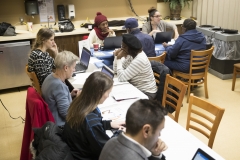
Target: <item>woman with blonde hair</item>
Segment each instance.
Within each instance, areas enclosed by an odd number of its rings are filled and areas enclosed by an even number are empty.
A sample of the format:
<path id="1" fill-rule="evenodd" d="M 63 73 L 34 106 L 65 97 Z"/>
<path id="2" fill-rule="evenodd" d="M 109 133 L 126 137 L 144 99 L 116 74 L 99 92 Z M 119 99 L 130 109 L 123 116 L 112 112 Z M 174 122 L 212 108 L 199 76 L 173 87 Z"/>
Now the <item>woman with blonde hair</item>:
<path id="1" fill-rule="evenodd" d="M 42 96 L 45 101 L 48 105 L 49 108 L 53 115 L 55 121 L 57 125 L 61 128 L 63 128 L 66 119 L 67 111 L 72 101 L 72 97 L 75 97 L 78 93 L 78 89 L 74 89 L 70 94 L 68 87 L 65 83 L 65 80 L 71 78 L 73 73 L 75 70 L 76 62 L 79 58 L 71 52 L 69 51 L 63 51 L 59 53 L 58 53 L 55 59 L 55 61 L 56 71 L 47 76 L 44 81 L 41 88 L 42 92 Z"/>
<path id="2" fill-rule="evenodd" d="M 54 56 L 56 56 L 58 52 L 58 49 L 56 44 L 54 41 L 54 32 L 47 28 L 42 28 L 38 31 L 37 36 L 35 42 L 32 47 L 30 55 L 28 61 L 28 71 L 31 72 L 35 72 L 39 81 L 40 85 L 41 86 L 45 78 L 50 74 L 51 74 L 52 70 L 55 69 L 54 60 L 49 54 L 47 51 L 48 48 L 54 52 Z"/>
<path id="3" fill-rule="evenodd" d="M 119 128 L 126 123 L 125 122 L 115 121 L 106 121 L 102 120 L 101 114 L 98 108 L 98 104 L 102 104 L 108 97 L 112 89 L 113 85 L 113 80 L 107 75 L 103 73 L 98 71 L 91 74 L 86 80 L 81 93 L 78 97 L 74 99 L 69 108 L 63 132 L 63 138 L 71 149 L 72 154 L 75 159 L 98 159 L 100 155 L 102 149 L 105 144 L 110 138 L 104 131 L 114 128 Z"/>

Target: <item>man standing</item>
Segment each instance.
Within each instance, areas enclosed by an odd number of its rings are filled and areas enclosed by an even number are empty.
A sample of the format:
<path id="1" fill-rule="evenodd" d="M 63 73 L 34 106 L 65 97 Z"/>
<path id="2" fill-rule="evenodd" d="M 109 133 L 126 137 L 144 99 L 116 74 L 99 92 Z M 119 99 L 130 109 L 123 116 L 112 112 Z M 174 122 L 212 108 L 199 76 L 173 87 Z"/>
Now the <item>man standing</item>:
<path id="1" fill-rule="evenodd" d="M 162 106 L 155 101 L 147 100 L 138 100 L 130 106 L 127 112 L 126 119 L 126 133 L 122 133 L 117 137 L 110 139 L 105 145 L 102 151 L 99 160 L 128 160 L 130 159 L 137 160 L 141 159 L 146 160 L 165 160 L 165 156 L 161 152 L 167 149 L 166 145 L 159 137 L 161 131 L 164 127 L 166 111 Z"/>
<path id="2" fill-rule="evenodd" d="M 138 38 L 142 45 L 143 49 L 143 50 L 147 56 L 148 57 L 154 57 L 156 56 L 155 49 L 155 45 L 153 39 L 150 35 L 142 33 L 138 27 L 138 23 L 136 19 L 134 18 L 128 18 L 125 22 L 125 27 L 127 31 L 127 33 L 132 34 Z"/>

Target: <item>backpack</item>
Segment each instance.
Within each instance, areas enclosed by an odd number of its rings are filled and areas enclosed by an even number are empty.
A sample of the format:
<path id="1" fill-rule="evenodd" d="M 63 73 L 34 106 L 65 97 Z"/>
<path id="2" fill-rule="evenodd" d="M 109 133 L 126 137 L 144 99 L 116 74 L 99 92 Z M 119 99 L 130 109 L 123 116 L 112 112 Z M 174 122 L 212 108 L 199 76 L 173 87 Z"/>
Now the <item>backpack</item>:
<path id="1" fill-rule="evenodd" d="M 3 22 L 1 23 L 0 24 L 0 36 L 15 36 L 16 35 L 15 31 L 15 27 L 10 24 L 10 23 Z"/>

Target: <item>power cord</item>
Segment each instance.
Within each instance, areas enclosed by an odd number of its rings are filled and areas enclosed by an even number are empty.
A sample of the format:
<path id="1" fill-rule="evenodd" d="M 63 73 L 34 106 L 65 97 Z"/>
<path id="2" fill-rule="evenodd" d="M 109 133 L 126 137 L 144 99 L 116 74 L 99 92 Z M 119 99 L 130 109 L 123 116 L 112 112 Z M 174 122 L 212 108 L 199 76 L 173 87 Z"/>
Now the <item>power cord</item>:
<path id="1" fill-rule="evenodd" d="M 141 20 L 143 21 L 147 21 L 148 20 L 139 16 L 138 15 L 135 11 L 132 5 L 132 4 L 131 0 L 128 0 L 131 10 L 135 15 L 137 17 Z"/>
<path id="2" fill-rule="evenodd" d="M 4 105 L 1 99 L 0 100 L 1 103 L 5 109 L 9 114 L 10 118 L 14 119 L 18 119 L 21 118 L 22 119 L 22 123 L 26 122 L 25 121 L 25 119 L 24 119 L 20 116 L 16 118 L 12 117 L 10 113 L 6 107 Z"/>

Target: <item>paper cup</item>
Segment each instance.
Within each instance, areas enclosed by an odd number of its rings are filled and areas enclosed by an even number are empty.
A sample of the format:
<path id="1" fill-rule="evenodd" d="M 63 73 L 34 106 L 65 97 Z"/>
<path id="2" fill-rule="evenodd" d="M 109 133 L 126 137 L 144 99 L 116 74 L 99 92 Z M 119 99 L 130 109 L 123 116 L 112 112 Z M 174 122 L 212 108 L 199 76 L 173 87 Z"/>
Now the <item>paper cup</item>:
<path id="1" fill-rule="evenodd" d="M 99 44 L 97 43 L 93 43 L 93 45 L 94 51 L 98 51 L 99 47 Z"/>
<path id="2" fill-rule="evenodd" d="M 33 22 L 27 22 L 28 31 L 32 31 L 32 28 Z"/>

